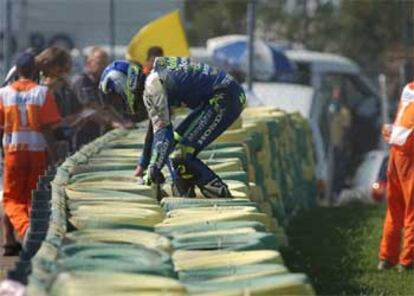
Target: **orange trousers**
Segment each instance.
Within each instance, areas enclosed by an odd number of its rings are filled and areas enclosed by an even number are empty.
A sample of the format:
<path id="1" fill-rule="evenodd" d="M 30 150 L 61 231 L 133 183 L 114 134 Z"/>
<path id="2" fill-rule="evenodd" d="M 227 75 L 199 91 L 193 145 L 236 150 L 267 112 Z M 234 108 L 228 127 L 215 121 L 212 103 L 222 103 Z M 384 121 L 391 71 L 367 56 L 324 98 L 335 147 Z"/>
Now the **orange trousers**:
<path id="1" fill-rule="evenodd" d="M 407 265 L 414 262 L 414 154 L 403 153 L 393 146 L 390 150 L 390 156 L 388 165 L 387 180 L 387 197 L 388 205 L 384 224 L 379 256 L 381 260 L 387 260 L 393 264 L 399 263 L 403 265 Z M 403 229 L 403 242 L 401 245 L 402 231 Z"/>
<path id="2" fill-rule="evenodd" d="M 6 152 L 4 162 L 3 191 L 3 204 L 5 212 L 8 216 L 14 228 L 22 239 L 23 238 L 29 226 L 30 219 L 31 197 L 32 190 L 35 189 L 40 175 L 44 174 L 46 167 L 46 152 L 17 151 L 15 152 Z"/>

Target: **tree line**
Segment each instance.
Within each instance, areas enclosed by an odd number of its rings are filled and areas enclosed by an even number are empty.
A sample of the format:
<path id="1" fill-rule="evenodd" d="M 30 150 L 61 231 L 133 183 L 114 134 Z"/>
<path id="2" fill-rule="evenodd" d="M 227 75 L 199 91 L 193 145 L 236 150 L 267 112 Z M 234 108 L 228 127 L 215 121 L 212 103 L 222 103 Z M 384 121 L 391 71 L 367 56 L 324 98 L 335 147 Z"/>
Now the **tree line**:
<path id="1" fill-rule="evenodd" d="M 368 72 L 376 73 L 384 72 L 393 77 L 399 73 L 398 69 L 402 64 L 406 63 L 406 75 L 414 77 L 411 65 L 409 61 L 414 58 L 413 49 L 414 1 L 394 0 L 390 1 L 382 0 L 257 0 L 256 35 L 268 41 L 286 41 L 290 43 L 299 44 L 308 49 L 312 50 L 342 54 L 355 60 Z M 191 45 L 205 45 L 205 41 L 209 38 L 221 35 L 232 34 L 245 34 L 247 25 L 246 20 L 247 4 L 250 0 L 205 0 L 201 1 L 185 0 L 185 18 L 189 41 Z"/>

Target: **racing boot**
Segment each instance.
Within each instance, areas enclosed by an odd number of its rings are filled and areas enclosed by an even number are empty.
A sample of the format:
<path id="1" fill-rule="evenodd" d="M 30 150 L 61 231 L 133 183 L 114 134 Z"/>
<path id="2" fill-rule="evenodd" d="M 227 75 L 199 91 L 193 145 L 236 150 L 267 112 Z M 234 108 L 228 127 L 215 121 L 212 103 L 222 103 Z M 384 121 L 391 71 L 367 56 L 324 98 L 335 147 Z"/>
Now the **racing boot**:
<path id="1" fill-rule="evenodd" d="M 201 185 L 199 187 L 203 195 L 207 198 L 231 198 L 232 196 L 230 191 L 228 188 L 227 184 L 225 184 L 217 175 L 216 177 L 209 181 L 207 184 Z"/>

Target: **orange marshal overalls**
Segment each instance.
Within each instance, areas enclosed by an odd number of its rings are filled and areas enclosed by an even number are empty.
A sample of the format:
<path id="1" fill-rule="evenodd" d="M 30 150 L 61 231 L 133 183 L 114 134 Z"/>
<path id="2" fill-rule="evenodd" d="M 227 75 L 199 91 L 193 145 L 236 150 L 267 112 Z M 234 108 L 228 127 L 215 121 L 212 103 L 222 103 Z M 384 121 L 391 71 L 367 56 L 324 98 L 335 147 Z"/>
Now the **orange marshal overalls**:
<path id="1" fill-rule="evenodd" d="M 4 209 L 19 236 L 23 237 L 29 225 L 29 213 L 31 205 L 31 192 L 36 186 L 39 176 L 45 172 L 47 159 L 47 143 L 41 131 L 42 127 L 61 121 L 53 96 L 44 86 L 40 86 L 31 80 L 19 80 L 10 85 L 0 89 L 0 124 L 3 130 L 4 167 L 3 186 L 3 203 Z"/>
<path id="2" fill-rule="evenodd" d="M 397 115 L 393 125 L 391 133 L 388 140 L 391 145 L 390 152 L 387 175 L 387 200 L 388 204 L 386 216 L 384 224 L 379 256 L 381 260 L 387 260 L 393 264 L 399 263 L 403 265 L 407 265 L 414 262 L 414 131 L 414 81 L 404 87 Z M 402 229 L 403 231 L 403 242 L 401 251 L 401 243 Z"/>

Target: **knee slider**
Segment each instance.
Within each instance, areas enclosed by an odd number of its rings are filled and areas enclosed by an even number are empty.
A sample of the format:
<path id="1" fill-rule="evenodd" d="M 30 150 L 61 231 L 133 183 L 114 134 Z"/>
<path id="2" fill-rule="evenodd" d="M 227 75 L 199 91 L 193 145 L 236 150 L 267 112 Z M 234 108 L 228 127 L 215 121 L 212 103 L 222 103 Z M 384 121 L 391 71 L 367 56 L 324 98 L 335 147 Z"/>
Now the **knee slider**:
<path id="1" fill-rule="evenodd" d="M 193 177 L 193 174 L 190 169 L 189 163 L 192 156 L 186 152 L 185 146 L 181 145 L 177 145 L 177 146 L 172 155 L 171 161 L 174 168 L 182 179 L 189 179 Z"/>

